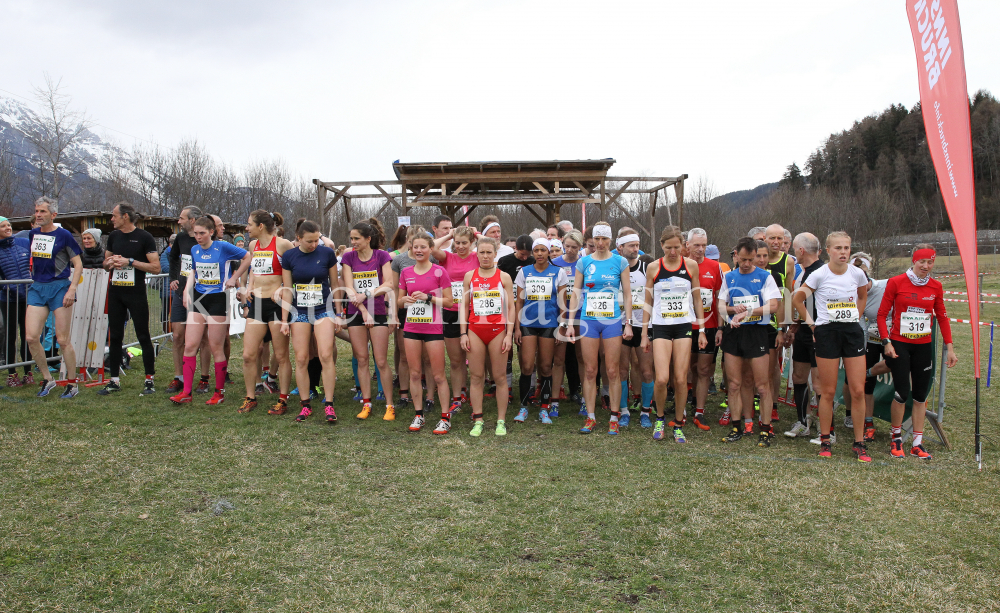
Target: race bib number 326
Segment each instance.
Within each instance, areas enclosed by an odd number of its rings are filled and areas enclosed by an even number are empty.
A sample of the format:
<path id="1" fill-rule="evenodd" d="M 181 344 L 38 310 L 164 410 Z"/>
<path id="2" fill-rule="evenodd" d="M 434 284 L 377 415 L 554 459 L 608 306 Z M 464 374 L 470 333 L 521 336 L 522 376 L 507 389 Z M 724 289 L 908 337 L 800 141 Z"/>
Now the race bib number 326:
<path id="1" fill-rule="evenodd" d="M 615 293 L 603 292 L 601 293 L 588 293 L 586 297 L 585 310 L 585 316 L 595 318 L 613 318 L 617 316 L 617 310 Z"/>

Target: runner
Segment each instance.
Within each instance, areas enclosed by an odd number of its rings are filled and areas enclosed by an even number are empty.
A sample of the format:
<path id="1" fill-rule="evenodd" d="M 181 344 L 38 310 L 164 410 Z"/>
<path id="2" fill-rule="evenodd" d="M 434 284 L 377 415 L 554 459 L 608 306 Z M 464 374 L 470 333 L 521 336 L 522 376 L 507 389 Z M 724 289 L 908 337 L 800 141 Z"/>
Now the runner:
<path id="1" fill-rule="evenodd" d="M 37 397 L 45 397 L 58 385 L 49 370 L 46 354 L 40 340 L 50 313 L 54 315 L 56 340 L 61 348 L 68 383 L 61 398 L 70 399 L 78 394 L 76 356 L 71 341 L 72 313 L 82 272 L 81 250 L 70 232 L 53 222 L 58 213 L 57 200 L 42 196 L 35 201 L 34 217 L 36 226 L 30 230 L 28 238 L 31 252 L 30 265 L 33 283 L 27 287 L 27 304 L 25 322 L 28 348 L 43 378 Z"/>
<path id="2" fill-rule="evenodd" d="M 252 262 L 250 253 L 224 241 L 212 239 L 216 230 L 216 223 L 210 216 L 203 216 L 195 222 L 193 231 L 197 244 L 190 250 L 194 270 L 187 278 L 183 299 L 184 305 L 188 312 L 185 335 L 183 391 L 169 399 L 176 404 L 191 403 L 193 382 L 197 366 L 196 355 L 202 344 L 203 335 L 208 337 L 208 347 L 214 361 L 216 382 L 215 393 L 205 404 L 215 405 L 223 403 L 227 366 L 224 348 L 229 329 L 229 300 L 226 290 L 237 286 L 239 278 Z M 230 261 L 240 259 L 239 268 L 230 275 Z"/>
<path id="3" fill-rule="evenodd" d="M 549 253 L 550 258 L 553 259 L 560 257 L 564 254 L 564 250 L 561 241 L 557 239 L 550 240 Z"/>
<path id="4" fill-rule="evenodd" d="M 459 322 L 459 307 L 462 297 L 463 280 L 467 272 L 475 269 L 479 264 L 472 245 L 476 237 L 475 229 L 467 226 L 458 226 L 434 241 L 431 248 L 431 257 L 447 271 L 454 303 L 443 311 L 443 333 L 448 356 L 451 366 L 451 389 L 454 394 L 449 405 L 449 412 L 453 414 L 461 409 L 462 403 L 467 401 L 466 388 L 466 354 L 462 347 Z M 451 251 L 446 251 L 440 247 L 451 242 Z"/>
<path id="5" fill-rule="evenodd" d="M 149 310 L 146 281 L 146 273 L 157 274 L 160 270 L 159 258 L 154 238 L 150 233 L 135 226 L 138 217 L 134 207 L 123 201 L 114 206 L 111 218 L 115 230 L 108 236 L 104 266 L 110 273 L 110 282 L 107 294 L 107 308 L 109 331 L 108 345 L 110 366 L 110 382 L 97 394 L 106 395 L 121 391 L 119 375 L 121 366 L 126 323 L 131 319 L 136 336 L 141 348 L 145 375 L 145 383 L 140 395 L 154 394 L 155 354 L 149 330 Z"/>
<path id="6" fill-rule="evenodd" d="M 622 393 L 619 405 L 622 414 L 619 420 L 621 428 L 630 424 L 630 411 L 627 403 L 630 372 L 634 396 L 632 409 L 640 411 L 640 425 L 645 428 L 651 427 L 651 408 L 654 387 L 653 354 L 640 350 L 643 325 L 645 321 L 645 292 L 648 266 L 653 263 L 653 259 L 646 255 L 640 255 L 639 237 L 636 231 L 629 227 L 624 227 L 619 230 L 616 244 L 619 255 L 625 258 L 629 265 L 631 293 L 629 302 L 632 324 L 632 338 L 623 342 L 620 360 L 620 369 L 623 374 L 621 383 Z"/>
<path id="7" fill-rule="evenodd" d="M 725 274 L 723 284 L 718 296 L 717 310 L 727 326 L 718 332 L 716 340 L 726 357 L 724 361 L 729 408 L 732 414 L 732 430 L 723 442 L 737 442 L 752 431 L 752 405 L 746 407 L 741 389 L 752 381 L 765 407 L 770 401 L 770 388 L 767 347 L 769 316 L 777 307 L 780 294 L 772 276 L 765 270 L 754 265 L 759 251 L 757 241 L 746 236 L 738 241 L 736 247 L 737 268 Z M 768 447 L 774 442 L 769 412 L 762 411 L 758 447 Z M 749 433 L 738 423 L 741 415 L 748 416 L 751 420 Z M 747 376 L 744 371 L 744 362 L 750 362 L 751 376 Z"/>
<path id="8" fill-rule="evenodd" d="M 709 391 L 709 385 L 714 379 L 718 349 L 716 338 L 719 327 L 719 317 L 716 309 L 718 293 L 721 288 L 723 280 L 722 272 L 717 261 L 706 257 L 708 245 L 707 233 L 701 228 L 694 228 L 688 232 L 687 244 L 691 259 L 697 264 L 699 272 L 698 284 L 700 289 L 699 296 L 702 306 L 703 318 L 692 323 L 693 330 L 705 330 L 706 347 L 692 347 L 697 377 L 695 388 L 695 412 L 693 420 L 695 426 L 702 430 L 710 430 L 703 413 Z"/>
<path id="9" fill-rule="evenodd" d="M 275 236 L 276 228 L 283 224 L 283 215 L 262 210 L 255 210 L 249 216 L 247 223 L 247 234 L 251 239 L 249 245 L 252 256 L 245 295 L 240 299 L 246 301 L 248 307 L 247 318 L 243 341 L 243 369 L 246 397 L 238 411 L 245 414 L 257 407 L 258 365 L 260 350 L 269 336 L 272 344 L 278 368 L 277 372 L 279 393 L 279 400 L 268 412 L 274 416 L 286 413 L 292 374 L 287 335 L 281 333 L 282 315 L 281 305 L 272 298 L 284 286 L 283 255 L 293 247 L 291 241 Z M 270 364 L 268 360 L 263 367 L 270 374 Z"/>
<path id="10" fill-rule="evenodd" d="M 384 231 L 377 219 L 371 218 L 366 222 L 355 224 L 350 233 L 352 250 L 345 253 L 341 261 L 343 282 L 349 302 L 347 306 L 348 330 L 354 355 L 358 362 L 358 377 L 362 393 L 362 410 L 356 417 L 363 420 L 368 418 L 372 410 L 371 397 L 371 386 L 372 380 L 369 364 L 369 342 L 373 350 L 376 367 L 379 373 L 386 404 L 383 420 L 392 421 L 396 418 L 393 402 L 393 375 L 388 363 L 389 338 L 397 324 L 389 321 L 385 297 L 393 294 L 392 281 L 391 256 L 381 248 L 384 242 Z"/>
<path id="11" fill-rule="evenodd" d="M 516 279 L 522 267 L 531 265 L 533 261 L 532 250 L 533 238 L 528 235 L 521 235 L 516 240 L 514 252 L 495 260 L 497 267 L 512 279 Z M 514 351 L 507 352 L 506 378 L 510 397 L 507 402 L 513 402 L 513 365 Z M 544 238 L 544 231 L 539 231 L 539 235 L 534 238 Z"/>
<path id="12" fill-rule="evenodd" d="M 495 260 L 498 264 L 502 257 L 512 254 L 515 250 L 504 244 L 500 244 L 502 233 L 498 218 L 493 215 L 488 215 L 481 218 L 482 235 L 497 240 L 499 246 Z"/>
<path id="13" fill-rule="evenodd" d="M 411 249 L 417 264 L 402 270 L 396 307 L 407 310 L 404 328 L 404 343 L 410 374 L 410 388 L 417 395 L 422 388 L 423 366 L 423 352 L 427 353 L 431 369 L 431 373 L 442 409 L 441 419 L 433 432 L 440 435 L 447 434 L 451 429 L 448 381 L 445 375 L 445 348 L 441 310 L 453 305 L 450 277 L 446 269 L 429 261 L 432 242 L 429 236 L 417 235 L 411 239 Z M 415 417 L 408 430 L 418 432 L 425 423 L 424 412 L 434 410 L 433 400 L 425 400 L 423 408 L 415 402 Z"/>
<path id="14" fill-rule="evenodd" d="M 618 304 L 620 295 L 631 296 L 628 262 L 622 256 L 610 254 L 612 231 L 609 224 L 602 221 L 592 226 L 595 252 L 580 259 L 577 265 L 570 308 L 570 322 L 578 309 L 582 310 L 580 337 L 586 377 L 583 382 L 585 401 L 588 414 L 580 433 L 590 434 L 596 426 L 598 354 L 603 352 L 608 380 L 611 412 L 608 434 L 615 435 L 619 433 L 620 376 L 619 369 L 622 338 L 628 341 L 632 336 L 632 319 L 626 319 L 627 326 L 623 327 L 623 318 Z M 570 343 L 577 341 L 573 328 L 566 328 L 566 336 Z"/>
<path id="15" fill-rule="evenodd" d="M 411 400 L 409 385 L 409 369 L 406 357 L 403 329 L 407 310 L 400 307 L 397 311 L 397 320 L 398 324 L 394 331 L 395 345 L 395 354 L 398 358 L 396 371 L 399 379 L 400 393 L 399 408 L 405 407 Z M 393 287 L 399 287 L 399 281 L 402 271 L 413 266 L 417 262 L 414 258 L 411 245 L 413 237 L 418 235 L 429 236 L 423 226 L 418 225 L 409 227 L 406 234 L 406 241 L 401 253 L 392 259 L 391 268 L 393 275 Z M 438 263 L 432 257 L 431 263 Z"/>
<path id="16" fill-rule="evenodd" d="M 865 336 L 859 325 L 860 313 L 864 312 L 867 293 L 867 278 L 861 270 L 850 265 L 851 239 L 845 232 L 832 232 L 826 238 L 826 248 L 831 261 L 810 275 L 795 292 L 792 302 L 807 325 L 812 327 L 819 380 L 820 457 L 831 457 L 830 433 L 834 409 L 833 402 L 838 380 L 840 363 L 843 362 L 853 407 L 864 406 Z M 860 462 L 871 462 L 864 441 L 864 425 L 862 419 L 854 423 L 854 443 L 851 449 Z M 806 300 L 814 294 L 816 318 L 806 309 Z"/>
<path id="17" fill-rule="evenodd" d="M 463 281 L 463 300 L 460 312 L 461 339 L 463 348 L 467 353 L 471 378 L 470 393 L 473 427 L 469 435 L 476 437 L 480 436 L 484 427 L 483 408 L 485 365 L 488 354 L 497 388 L 496 394 L 498 415 L 495 436 L 506 436 L 505 419 L 509 395 L 506 385 L 504 354 L 511 350 L 515 316 L 514 301 L 511 277 L 496 267 L 495 258 L 498 240 L 487 237 L 479 239 L 477 252 L 479 267 L 467 273 Z"/>
<path id="18" fill-rule="evenodd" d="M 568 385 L 568 393 L 565 397 L 570 398 L 577 402 L 583 403 L 580 394 L 583 362 L 580 356 L 582 343 L 567 343 L 564 335 L 557 333 L 556 339 L 553 368 L 553 398 L 549 413 L 549 418 L 558 417 L 559 401 L 563 398 L 562 389 L 562 382 L 565 373 Z M 566 269 L 567 280 L 575 280 L 575 270 L 583 243 L 582 233 L 571 228 L 563 237 L 565 253 L 561 256 L 552 260 L 553 265 Z M 572 282 L 560 300 L 564 312 L 568 312 Z M 567 321 L 568 326 L 574 327 L 574 334 L 579 334 L 579 318 L 574 321 Z M 559 322 L 566 321 L 565 314 Z"/>
<path id="19" fill-rule="evenodd" d="M 531 380 L 535 370 L 537 356 L 540 385 L 540 405 L 539 418 L 544 425 L 553 423 L 548 415 L 552 393 L 552 369 L 555 347 L 555 333 L 561 316 L 560 299 L 569 283 L 565 270 L 550 262 L 548 245 L 550 239 L 540 238 L 533 241 L 532 254 L 535 259 L 534 265 L 522 267 L 518 273 L 514 284 L 518 289 L 516 301 L 516 324 L 513 341 L 520 346 L 519 354 L 520 372 L 519 388 L 521 405 L 514 421 L 522 423 L 528 418 L 528 407 L 533 391 Z M 498 402 L 501 397 L 498 392 Z"/>
<path id="20" fill-rule="evenodd" d="M 303 422 L 313 414 L 310 402 L 314 388 L 310 380 L 310 363 L 312 355 L 316 355 L 321 363 L 321 376 L 323 387 L 325 420 L 329 425 L 338 422 L 334 406 L 336 378 L 336 335 L 346 324 L 335 309 L 336 294 L 341 291 L 337 269 L 337 258 L 334 250 L 322 244 L 319 225 L 312 221 L 306 220 L 297 225 L 296 236 L 298 246 L 286 250 L 282 257 L 282 286 L 277 289 L 273 297 L 282 307 L 280 331 L 286 338 L 290 334 L 296 362 L 295 373 L 301 408 L 295 421 Z"/>
<path id="21" fill-rule="evenodd" d="M 926 401 L 933 379 L 932 331 L 936 316 L 947 350 L 946 364 L 950 369 L 957 364 L 958 359 L 954 350 L 949 320 L 943 300 L 943 287 L 939 280 L 930 278 L 936 256 L 934 248 L 926 243 L 915 246 L 911 259 L 912 265 L 905 273 L 888 279 L 876 320 L 887 363 L 892 373 L 895 393 L 891 409 L 891 438 L 890 453 L 893 458 L 904 458 L 901 429 L 907 397 L 912 396 L 913 402 L 912 410 L 913 438 L 909 455 L 927 460 L 933 457 L 922 446 L 923 427 L 926 413 Z M 887 329 L 886 319 L 892 313 L 892 330 Z"/>
<path id="22" fill-rule="evenodd" d="M 791 304 L 783 298 L 790 295 L 793 288 L 795 260 L 788 255 L 785 243 L 786 231 L 780 224 L 772 224 L 766 228 L 765 233 L 768 252 L 767 270 L 771 273 L 777 286 L 782 293 L 782 298 L 778 304 L 778 311 L 771 316 L 771 325 L 768 331 L 769 368 L 771 373 L 772 389 L 772 422 L 779 422 L 778 406 L 776 400 L 780 392 L 780 382 L 781 378 L 779 352 L 785 342 L 784 336 L 790 317 L 786 312 L 786 307 L 790 310 Z"/>
<path id="23" fill-rule="evenodd" d="M 453 227 L 453 222 L 450 216 L 444 215 L 439 215 L 433 220 L 432 227 L 435 240 L 444 237 L 449 236 Z M 446 251 L 451 251 L 451 239 L 442 244 L 441 248 Z"/>
<path id="24" fill-rule="evenodd" d="M 171 297 L 170 318 L 172 337 L 172 353 L 174 365 L 174 379 L 166 389 L 167 395 L 175 395 L 184 389 L 183 359 L 186 343 L 185 338 L 187 317 L 188 313 L 184 303 L 184 295 L 187 279 L 193 269 L 191 250 L 197 243 L 193 235 L 193 231 L 195 220 L 203 215 L 199 208 L 191 206 L 183 208 L 178 217 L 178 229 L 175 240 L 168 257 L 170 288 L 173 293 Z"/>
<path id="25" fill-rule="evenodd" d="M 675 442 L 686 443 L 682 428 L 685 422 L 684 412 L 688 391 L 687 381 L 691 358 L 693 323 L 704 319 L 699 281 L 700 275 L 697 262 L 680 256 L 684 234 L 675 226 L 666 226 L 660 237 L 660 243 L 665 256 L 649 266 L 645 283 L 645 306 L 651 314 L 650 320 L 643 325 L 641 346 L 645 353 L 652 352 L 655 365 L 655 397 L 657 414 L 653 440 L 662 440 L 665 430 L 665 408 L 667 400 L 667 387 L 673 374 L 674 396 L 674 419 L 670 422 Z M 708 344 L 705 330 L 701 328 L 698 332 L 698 348 L 704 350 Z"/>
<path id="26" fill-rule="evenodd" d="M 785 339 L 785 344 L 792 346 L 792 372 L 793 396 L 797 411 L 797 420 L 790 430 L 785 432 L 785 436 L 792 438 L 810 435 L 813 417 L 810 411 L 811 399 L 809 378 L 818 385 L 819 378 L 812 330 L 807 326 L 800 325 L 805 321 L 803 314 L 795 308 L 793 312 L 793 322 Z M 812 234 L 807 232 L 798 234 L 793 241 L 793 249 L 803 270 L 802 274 L 798 277 L 794 286 L 796 290 L 813 274 L 825 265 L 819 258 L 822 251 L 820 240 Z M 807 306 L 813 320 L 817 318 L 815 300 L 809 300 Z M 835 434 L 831 432 L 831 442 L 835 442 Z M 817 435 L 816 444 L 821 442 Z"/>
<path id="27" fill-rule="evenodd" d="M 861 269 L 868 279 L 868 290 L 865 309 L 860 324 L 867 337 L 866 352 L 866 360 L 864 438 L 866 444 L 873 442 L 876 434 L 873 417 L 874 407 L 874 392 L 877 382 L 877 375 L 889 372 L 888 366 L 883 359 L 884 352 L 878 330 L 877 315 L 888 280 L 873 280 L 869 275 L 871 268 L 871 256 L 863 251 L 851 255 L 852 265 Z M 848 406 L 849 411 L 853 408 Z"/>

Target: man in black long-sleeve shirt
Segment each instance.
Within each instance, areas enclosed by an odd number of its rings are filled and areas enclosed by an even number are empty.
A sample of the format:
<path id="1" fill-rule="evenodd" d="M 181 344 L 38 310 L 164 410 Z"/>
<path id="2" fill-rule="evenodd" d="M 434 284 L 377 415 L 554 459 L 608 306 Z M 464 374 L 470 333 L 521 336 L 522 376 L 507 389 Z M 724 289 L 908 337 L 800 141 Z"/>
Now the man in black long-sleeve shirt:
<path id="1" fill-rule="evenodd" d="M 196 219 L 202 216 L 201 210 L 192 206 L 183 209 L 178 218 L 179 229 L 168 256 L 170 287 L 173 293 L 170 313 L 170 317 L 173 345 L 173 358 L 175 370 L 175 377 L 166 390 L 168 394 L 176 394 L 183 389 L 183 359 L 187 313 L 183 303 L 183 293 L 187 278 L 192 269 L 191 250 L 197 242 L 191 233 Z"/>
<path id="2" fill-rule="evenodd" d="M 502 271 L 509 275 L 512 281 L 517 278 L 519 271 L 525 266 L 534 261 L 532 255 L 532 245 L 533 239 L 527 235 L 521 235 L 516 240 L 516 245 L 514 253 L 509 254 L 500 258 L 497 262 L 497 267 Z M 508 390 L 512 390 L 512 376 L 513 350 L 508 353 L 507 374 Z"/>

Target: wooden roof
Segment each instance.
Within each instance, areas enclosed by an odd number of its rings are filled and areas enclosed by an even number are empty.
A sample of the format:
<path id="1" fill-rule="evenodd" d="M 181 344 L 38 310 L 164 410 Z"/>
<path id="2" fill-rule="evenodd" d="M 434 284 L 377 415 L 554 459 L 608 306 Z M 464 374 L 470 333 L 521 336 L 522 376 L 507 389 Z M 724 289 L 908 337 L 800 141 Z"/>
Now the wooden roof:
<path id="1" fill-rule="evenodd" d="M 57 214 L 55 221 L 77 236 L 85 230 L 95 228 L 100 230 L 105 237 L 114 229 L 111 219 L 111 212 L 101 211 L 76 211 Z M 144 215 L 138 222 L 136 226 L 150 232 L 155 238 L 165 238 L 178 230 L 177 218 L 173 216 Z M 11 224 L 15 231 L 30 229 L 33 215 L 20 217 L 10 218 Z M 224 222 L 225 233 L 232 235 L 244 233 L 246 224 Z"/>

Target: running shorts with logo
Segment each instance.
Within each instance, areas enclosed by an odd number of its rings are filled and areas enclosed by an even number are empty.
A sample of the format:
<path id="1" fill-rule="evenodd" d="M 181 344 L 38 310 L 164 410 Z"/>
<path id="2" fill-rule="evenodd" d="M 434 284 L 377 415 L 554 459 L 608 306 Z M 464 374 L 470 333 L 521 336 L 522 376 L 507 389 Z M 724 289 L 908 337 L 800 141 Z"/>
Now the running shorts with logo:
<path id="1" fill-rule="evenodd" d="M 816 318 L 814 332 L 816 357 L 824 359 L 838 359 L 865 356 L 867 347 L 866 335 L 860 324 L 860 313 L 858 307 L 858 287 L 867 286 L 868 279 L 860 268 L 849 266 L 843 274 L 835 274 L 827 264 L 812 273 L 803 284 L 813 290 Z"/>
<path id="2" fill-rule="evenodd" d="M 623 332 L 621 313 L 618 303 L 621 290 L 621 273 L 630 269 L 627 260 L 619 255 L 610 254 L 607 259 L 597 260 L 591 255 L 585 256 L 578 261 L 577 270 L 583 275 L 582 315 L 580 319 L 581 336 L 589 338 L 601 338 L 605 339 L 621 337 Z"/>
<path id="3" fill-rule="evenodd" d="M 330 304 L 330 270 L 336 268 L 338 261 L 334 251 L 324 245 L 318 245 L 313 251 L 303 252 L 299 246 L 286 250 L 282 257 L 283 268 L 291 273 L 293 293 L 291 302 L 293 323 L 312 323 L 330 317 L 332 308 Z"/>
<path id="4" fill-rule="evenodd" d="M 692 286 L 693 277 L 684 259 L 682 259 L 675 270 L 668 269 L 664 257 L 657 262 L 657 273 L 653 283 L 653 300 L 649 334 L 651 340 L 674 340 L 693 337 L 693 325 L 696 321 L 693 305 Z"/>

